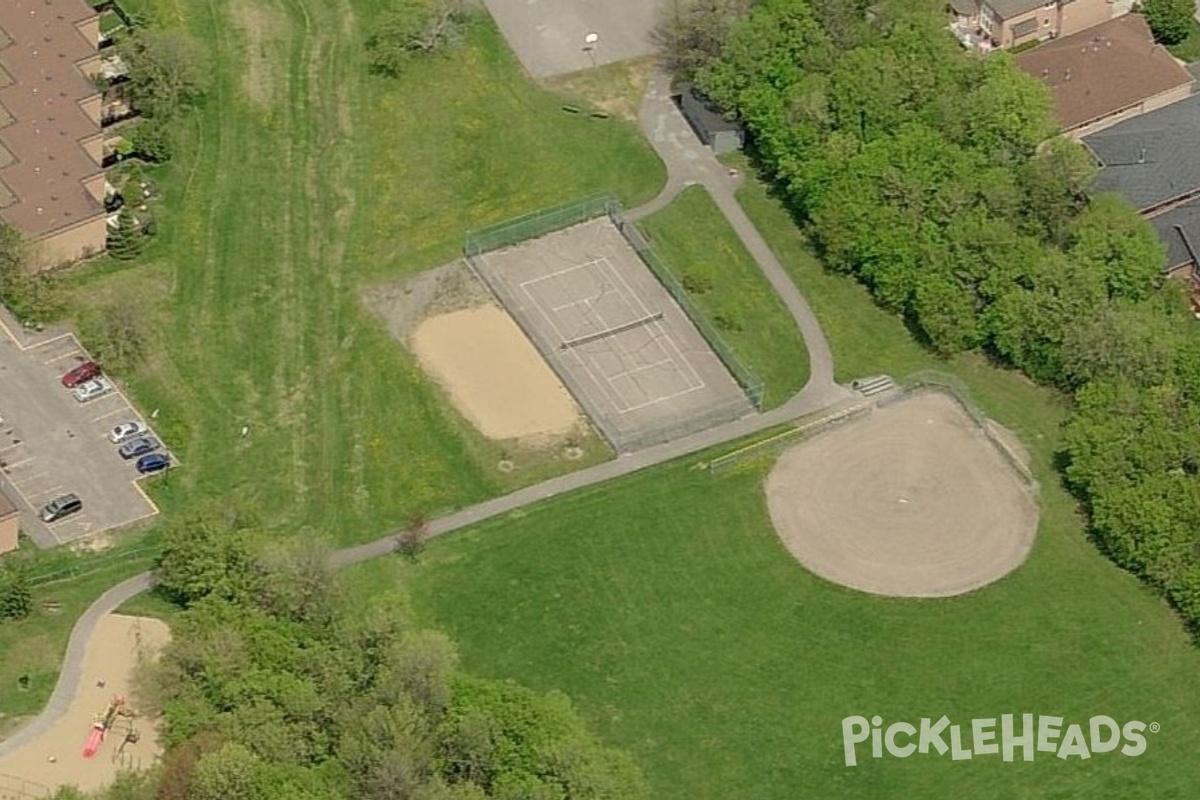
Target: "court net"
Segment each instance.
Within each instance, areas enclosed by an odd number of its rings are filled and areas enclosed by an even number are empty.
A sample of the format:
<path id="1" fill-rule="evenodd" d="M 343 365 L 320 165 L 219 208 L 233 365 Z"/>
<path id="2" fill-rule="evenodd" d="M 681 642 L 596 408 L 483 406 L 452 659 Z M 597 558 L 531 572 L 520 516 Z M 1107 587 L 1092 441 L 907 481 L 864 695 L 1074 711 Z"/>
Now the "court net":
<path id="1" fill-rule="evenodd" d="M 663 311 L 659 312 L 602 330 L 582 335 L 562 342 L 560 346 L 560 350 L 566 350 L 632 330 L 659 321 L 663 320 Z"/>

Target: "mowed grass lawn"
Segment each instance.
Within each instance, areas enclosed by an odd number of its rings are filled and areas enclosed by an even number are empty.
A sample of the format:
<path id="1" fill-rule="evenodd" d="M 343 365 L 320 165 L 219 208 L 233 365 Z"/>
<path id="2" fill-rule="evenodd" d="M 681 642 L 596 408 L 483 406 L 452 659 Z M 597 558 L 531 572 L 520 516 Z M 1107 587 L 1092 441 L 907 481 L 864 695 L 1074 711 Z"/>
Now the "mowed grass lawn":
<path id="1" fill-rule="evenodd" d="M 1066 410 L 1058 396 L 973 357 L 940 363 L 914 344 L 899 320 L 878 310 L 852 280 L 822 272 L 785 212 L 752 181 L 741 193 L 745 207 L 794 274 L 825 326 L 842 376 L 936 368 L 959 374 L 988 412 L 1022 436 L 1041 482 L 1042 521 L 1029 562 L 992 587 L 961 598 L 934 601 L 890 600 L 863 595 L 822 582 L 797 566 L 778 542 L 767 519 L 761 485 L 769 463 L 752 463 L 716 476 L 693 470 L 686 460 L 548 502 L 430 544 L 417 567 L 390 560 L 356 566 L 350 581 L 365 599 L 382 583 L 407 582 L 422 618 L 456 638 L 468 669 L 568 693 L 607 740 L 633 751 L 654 784 L 654 797 L 783 800 L 794 798 L 1186 798 L 1200 793 L 1200 763 L 1191 755 L 1200 732 L 1200 656 L 1172 612 L 1132 577 L 1114 568 L 1088 542 L 1074 503 L 1059 484 L 1051 463 Z M 1064 761 L 1040 752 L 1034 762 L 1004 763 L 997 755 L 965 761 L 918 755 L 843 766 L 840 720 L 853 714 L 911 721 L 945 714 L 961 723 L 1006 713 L 1062 716 L 1078 724 L 1097 714 L 1161 725 L 1137 759 L 1111 753 Z"/>
<path id="2" fill-rule="evenodd" d="M 637 223 L 654 249 L 684 285 L 700 312 L 712 323 L 737 357 L 765 382 L 764 407 L 775 407 L 800 390 L 808 377 L 807 351 L 791 316 L 704 187 L 694 186 L 686 188 L 669 206 Z"/>
<path id="3" fill-rule="evenodd" d="M 398 81 L 368 75 L 363 44 L 386 0 L 146 0 L 145 9 L 160 24 L 184 28 L 209 47 L 212 85 L 200 109 L 182 123 L 176 157 L 159 174 L 164 196 L 157 206 L 160 233 L 140 263 L 126 269 L 92 268 L 78 274 L 73 302 L 82 317 L 103 298 L 134 297 L 152 323 L 148 359 L 124 379 L 143 410 L 160 409 L 156 424 L 185 466 L 152 488 L 168 513 L 219 497 L 255 510 L 266 527 L 320 532 L 343 544 L 376 537 L 420 514 L 433 516 L 576 465 L 556 458 L 503 473 L 496 466 L 507 446 L 482 439 L 461 419 L 401 345 L 359 303 L 364 286 L 440 265 L 458 256 L 466 230 L 599 191 L 614 190 L 627 205 L 652 197 L 664 180 L 662 165 L 631 124 L 562 112 L 563 98 L 528 82 L 487 16 L 477 15 L 461 48 L 415 61 Z"/>

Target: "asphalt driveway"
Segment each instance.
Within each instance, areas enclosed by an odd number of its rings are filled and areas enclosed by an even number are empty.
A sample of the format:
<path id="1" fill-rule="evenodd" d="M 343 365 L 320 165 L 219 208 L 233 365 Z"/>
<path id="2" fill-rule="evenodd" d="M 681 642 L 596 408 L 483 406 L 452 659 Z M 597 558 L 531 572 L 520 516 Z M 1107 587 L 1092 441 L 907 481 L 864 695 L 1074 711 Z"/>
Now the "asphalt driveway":
<path id="1" fill-rule="evenodd" d="M 543 78 L 577 71 L 604 64 L 652 54 L 657 50 L 650 33 L 664 14 L 672 8 L 673 0 L 485 0 L 486 6 L 526 70 L 535 78 Z M 595 34 L 595 42 L 588 43 L 589 34 Z"/>
<path id="2" fill-rule="evenodd" d="M 21 529 L 40 547 L 49 547 L 123 526 L 157 513 L 157 509 L 134 482 L 138 476 L 132 463 L 122 460 L 106 434 L 117 423 L 142 419 L 118 389 L 82 404 L 75 400 L 71 391 L 60 385 L 61 374 L 88 357 L 72 334 L 28 339 L 5 311 L 0 317 L 0 448 L 0 484 L 21 513 Z M 83 511 L 49 525 L 42 523 L 36 512 L 50 500 L 69 491 L 81 496 Z"/>

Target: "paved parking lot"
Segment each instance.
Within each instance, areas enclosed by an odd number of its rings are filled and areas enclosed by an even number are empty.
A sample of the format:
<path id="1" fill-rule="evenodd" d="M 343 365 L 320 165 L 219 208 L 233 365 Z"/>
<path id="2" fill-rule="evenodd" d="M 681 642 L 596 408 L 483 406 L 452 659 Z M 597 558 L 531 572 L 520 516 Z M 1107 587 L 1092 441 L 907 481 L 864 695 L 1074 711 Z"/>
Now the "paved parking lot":
<path id="1" fill-rule="evenodd" d="M 486 6 L 527 71 L 535 78 L 544 78 L 651 54 L 658 51 L 651 32 L 671 7 L 666 0 L 485 0 Z"/>
<path id="2" fill-rule="evenodd" d="M 122 460 L 106 434 L 117 423 L 135 420 L 145 421 L 118 389 L 85 403 L 79 403 L 60 381 L 62 374 L 88 357 L 72 334 L 28 339 L 5 311 L 0 310 L 0 480 L 6 493 L 21 510 L 21 529 L 40 547 L 49 547 L 126 525 L 159 512 L 135 481 L 138 475 L 132 462 Z M 50 499 L 68 492 L 76 493 L 83 501 L 83 511 L 49 525 L 42 522 L 37 513 Z"/>

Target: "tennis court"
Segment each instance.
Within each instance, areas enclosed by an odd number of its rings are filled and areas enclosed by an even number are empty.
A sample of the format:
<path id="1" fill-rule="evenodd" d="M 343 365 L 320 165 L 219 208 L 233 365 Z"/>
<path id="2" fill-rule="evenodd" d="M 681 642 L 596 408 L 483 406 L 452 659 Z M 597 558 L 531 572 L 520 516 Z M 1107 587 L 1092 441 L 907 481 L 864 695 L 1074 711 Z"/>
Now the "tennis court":
<path id="1" fill-rule="evenodd" d="M 608 440 L 621 452 L 679 437 L 753 412 L 753 405 L 689 319 L 641 260 L 609 217 L 603 217 L 476 257 L 475 267 Z"/>

